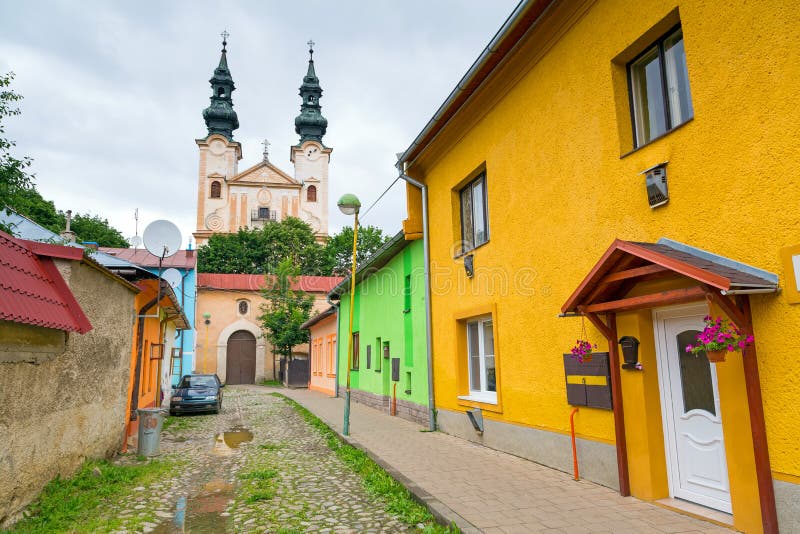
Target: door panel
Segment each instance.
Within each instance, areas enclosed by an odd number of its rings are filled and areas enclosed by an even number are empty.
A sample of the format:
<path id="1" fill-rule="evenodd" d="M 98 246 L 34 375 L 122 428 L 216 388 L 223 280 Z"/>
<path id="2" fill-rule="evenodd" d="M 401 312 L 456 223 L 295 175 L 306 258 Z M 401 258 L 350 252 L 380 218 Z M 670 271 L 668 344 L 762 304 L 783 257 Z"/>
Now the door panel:
<path id="1" fill-rule="evenodd" d="M 703 328 L 704 312 L 698 313 L 696 307 L 683 310 L 677 309 L 656 313 L 657 351 L 670 491 L 672 496 L 731 513 L 730 493 L 715 365 L 710 364 L 704 353 L 694 355 L 685 352 L 685 348 Z"/>
<path id="2" fill-rule="evenodd" d="M 226 365 L 226 384 L 253 384 L 255 380 L 256 354 L 256 340 L 252 333 L 245 331 L 237 331 L 230 336 L 227 346 Z"/>

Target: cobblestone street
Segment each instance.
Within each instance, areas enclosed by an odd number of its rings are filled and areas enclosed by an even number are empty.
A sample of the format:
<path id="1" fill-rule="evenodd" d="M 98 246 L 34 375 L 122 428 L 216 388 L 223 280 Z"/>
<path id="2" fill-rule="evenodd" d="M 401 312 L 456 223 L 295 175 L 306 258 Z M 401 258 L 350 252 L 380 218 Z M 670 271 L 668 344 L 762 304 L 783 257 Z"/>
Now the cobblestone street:
<path id="1" fill-rule="evenodd" d="M 226 388 L 222 412 L 218 415 L 173 416 L 162 436 L 162 458 L 175 459 L 179 464 L 174 477 L 143 487 L 136 487 L 133 493 L 107 509 L 98 512 L 123 520 L 114 532 L 200 533 L 236 532 L 400 532 L 415 528 L 404 524 L 384 511 L 385 503 L 366 493 L 361 478 L 345 465 L 327 445 L 324 437 L 312 427 L 282 398 L 270 395 L 270 390 L 258 387 Z M 118 462 L 134 462 L 130 456 L 123 456 Z"/>

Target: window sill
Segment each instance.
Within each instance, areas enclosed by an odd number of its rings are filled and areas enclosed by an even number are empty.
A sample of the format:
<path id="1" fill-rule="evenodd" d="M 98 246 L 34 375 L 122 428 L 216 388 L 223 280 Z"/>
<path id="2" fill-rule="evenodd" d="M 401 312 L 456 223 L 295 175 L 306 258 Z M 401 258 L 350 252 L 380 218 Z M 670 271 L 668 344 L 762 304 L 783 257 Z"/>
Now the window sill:
<path id="1" fill-rule="evenodd" d="M 471 394 L 469 395 L 458 396 L 458 399 L 461 400 L 480 403 L 483 404 L 490 404 L 496 406 L 498 404 L 496 395 L 492 396 L 488 395 L 479 395 Z"/>
<path id="2" fill-rule="evenodd" d="M 465 256 L 471 254 L 476 250 L 488 244 L 491 240 L 487 239 L 488 240 L 468 250 L 460 252 L 453 257 L 454 261 L 464 257 Z"/>
<path id="3" fill-rule="evenodd" d="M 694 116 L 686 121 L 676 126 L 660 135 L 641 145 L 636 147 L 620 156 L 620 159 L 623 159 L 656 142 L 666 137 L 672 133 L 690 123 L 694 120 Z"/>

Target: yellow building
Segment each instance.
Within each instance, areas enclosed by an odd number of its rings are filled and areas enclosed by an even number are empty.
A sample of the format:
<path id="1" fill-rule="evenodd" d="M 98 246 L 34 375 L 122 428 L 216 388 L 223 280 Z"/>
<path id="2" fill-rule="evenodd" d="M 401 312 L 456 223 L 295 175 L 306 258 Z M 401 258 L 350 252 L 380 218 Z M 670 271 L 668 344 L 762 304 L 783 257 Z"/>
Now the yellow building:
<path id="1" fill-rule="evenodd" d="M 645 0 L 523 1 L 402 157 L 397 166 L 428 189 L 434 390 L 439 429 L 564 470 L 572 470 L 569 417 L 576 399 L 567 400 L 567 382 L 613 398 L 613 410 L 582 406 L 575 416 L 580 474 L 630 495 L 705 516 L 750 533 L 800 530 L 800 457 L 796 453 L 800 367 L 794 356 L 800 335 L 800 287 L 794 271 L 800 267 L 800 236 L 797 215 L 800 111 L 795 101 L 800 91 L 800 10 L 786 2 L 770 1 L 737 5 L 714 2 Z M 742 331 L 755 333 L 755 344 L 717 364 L 688 354 L 680 344 L 702 329 L 704 315 L 728 316 Z M 594 365 L 565 372 L 565 355 L 581 335 L 584 319 L 589 340 L 608 354 L 608 373 L 601 372 L 605 355 L 599 354 Z M 423 204 L 419 188 L 408 186 L 407 239 L 423 236 Z M 621 364 L 620 337 L 636 337 L 641 368 Z M 483 433 L 476 432 L 464 412 L 475 407 L 483 413 Z"/>

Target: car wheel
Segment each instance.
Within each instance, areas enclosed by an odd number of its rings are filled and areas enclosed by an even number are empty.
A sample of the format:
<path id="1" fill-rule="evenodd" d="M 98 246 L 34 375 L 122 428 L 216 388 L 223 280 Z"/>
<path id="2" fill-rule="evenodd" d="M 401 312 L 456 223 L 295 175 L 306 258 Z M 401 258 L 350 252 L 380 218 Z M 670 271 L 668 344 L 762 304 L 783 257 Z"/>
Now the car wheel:
<path id="1" fill-rule="evenodd" d="M 218 403 L 214 409 L 213 412 L 215 414 L 219 414 L 221 410 L 221 403 Z"/>

